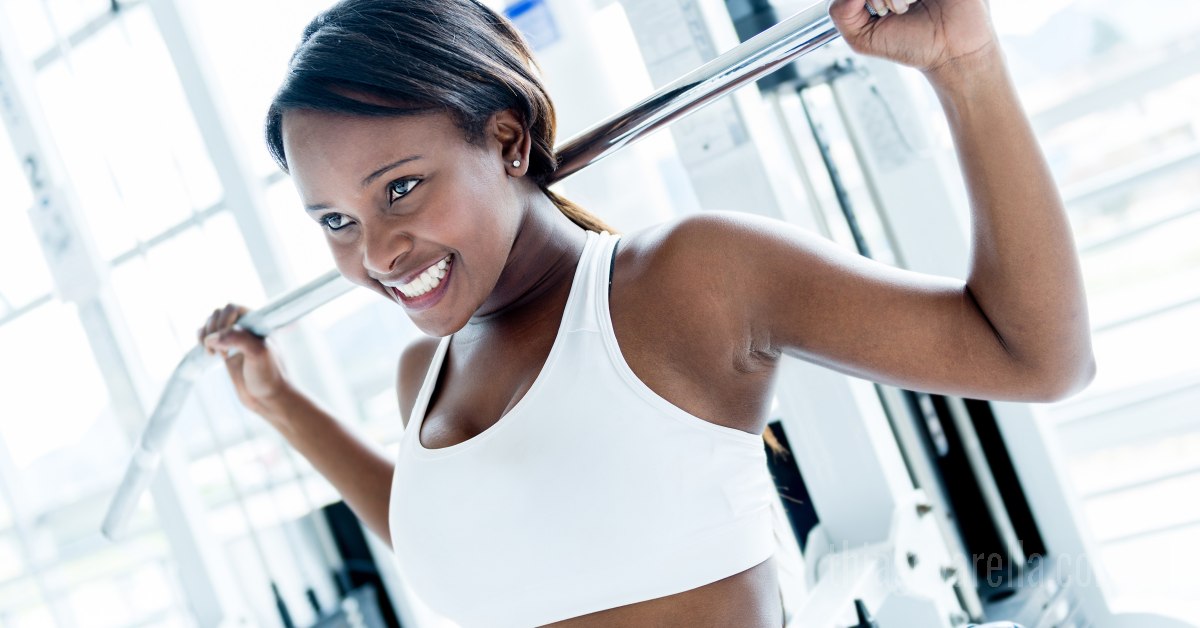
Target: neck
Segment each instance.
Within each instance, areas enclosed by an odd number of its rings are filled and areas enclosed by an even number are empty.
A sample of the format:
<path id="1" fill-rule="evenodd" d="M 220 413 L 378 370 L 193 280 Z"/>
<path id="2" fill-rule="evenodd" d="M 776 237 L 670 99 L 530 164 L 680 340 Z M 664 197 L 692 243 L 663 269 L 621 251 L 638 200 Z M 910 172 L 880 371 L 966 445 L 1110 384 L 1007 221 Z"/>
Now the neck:
<path id="1" fill-rule="evenodd" d="M 563 214 L 539 189 L 532 194 L 520 223 L 505 265 L 494 289 L 468 322 L 468 326 L 495 323 L 505 320 L 554 295 L 571 282 L 586 238 L 586 232 Z"/>

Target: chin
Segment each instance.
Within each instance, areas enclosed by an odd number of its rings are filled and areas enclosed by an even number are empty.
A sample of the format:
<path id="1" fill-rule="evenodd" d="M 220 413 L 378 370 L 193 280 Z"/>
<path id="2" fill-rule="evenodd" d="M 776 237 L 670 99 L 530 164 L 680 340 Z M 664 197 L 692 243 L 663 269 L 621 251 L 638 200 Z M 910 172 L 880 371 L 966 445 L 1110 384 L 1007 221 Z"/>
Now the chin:
<path id="1" fill-rule="evenodd" d="M 422 333 L 427 336 L 440 338 L 447 336 L 460 330 L 465 325 L 450 325 L 440 321 L 427 321 L 421 320 L 417 317 L 409 316 L 410 319 L 418 329 Z"/>
<path id="2" fill-rule="evenodd" d="M 470 314 L 444 310 L 439 307 L 435 307 L 430 310 L 414 312 L 410 311 L 401 304 L 396 304 L 404 310 L 406 315 L 419 331 L 428 336 L 437 337 L 445 337 L 457 332 L 466 327 L 470 320 Z"/>

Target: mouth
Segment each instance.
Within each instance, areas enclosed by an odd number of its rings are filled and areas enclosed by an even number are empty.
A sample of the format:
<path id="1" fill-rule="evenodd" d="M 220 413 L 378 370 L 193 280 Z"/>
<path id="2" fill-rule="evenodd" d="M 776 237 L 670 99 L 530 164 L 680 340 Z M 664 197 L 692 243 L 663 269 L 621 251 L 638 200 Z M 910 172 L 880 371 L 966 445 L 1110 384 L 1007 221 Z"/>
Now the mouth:
<path id="1" fill-rule="evenodd" d="M 399 286 L 387 285 L 388 290 L 402 305 L 411 310 L 422 310 L 431 307 L 438 302 L 447 290 L 452 272 L 454 256 L 451 254 L 431 265 L 409 282 Z"/>

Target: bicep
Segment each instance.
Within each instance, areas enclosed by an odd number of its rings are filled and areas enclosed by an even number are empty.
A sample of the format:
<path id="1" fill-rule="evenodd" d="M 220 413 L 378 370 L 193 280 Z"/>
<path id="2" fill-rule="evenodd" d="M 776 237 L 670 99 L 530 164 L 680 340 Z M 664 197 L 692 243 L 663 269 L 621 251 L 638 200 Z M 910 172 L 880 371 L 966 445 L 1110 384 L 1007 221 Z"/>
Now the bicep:
<path id="1" fill-rule="evenodd" d="M 1022 395 L 1027 374 L 1013 359 L 962 281 L 905 271 L 866 260 L 862 263 L 832 255 L 790 268 L 784 279 L 793 289 L 777 300 L 768 297 L 763 303 L 781 350 L 851 375 L 914 390 L 978 398 L 1002 398 Z"/>
<path id="2" fill-rule="evenodd" d="M 712 222 L 707 247 L 717 247 L 724 282 L 746 303 L 742 309 L 751 327 L 758 328 L 773 349 L 864 379 L 921 391 L 989 399 L 1026 399 L 1038 396 L 1029 389 L 1030 375 L 1010 354 L 963 281 L 894 268 L 854 254 L 829 241 L 787 223 L 750 215 L 721 213 L 700 220 Z"/>

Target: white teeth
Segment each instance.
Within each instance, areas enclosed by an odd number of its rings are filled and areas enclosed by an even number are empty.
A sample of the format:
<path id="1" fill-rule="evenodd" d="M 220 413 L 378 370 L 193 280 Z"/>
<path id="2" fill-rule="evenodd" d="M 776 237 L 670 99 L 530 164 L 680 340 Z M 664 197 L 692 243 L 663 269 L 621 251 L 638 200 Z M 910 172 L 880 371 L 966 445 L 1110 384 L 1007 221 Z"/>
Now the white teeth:
<path id="1" fill-rule="evenodd" d="M 449 262 L 449 256 L 426 269 L 417 277 L 407 284 L 398 287 L 397 289 L 408 298 L 414 298 L 420 296 L 437 287 L 440 283 L 441 279 L 445 277 Z"/>

